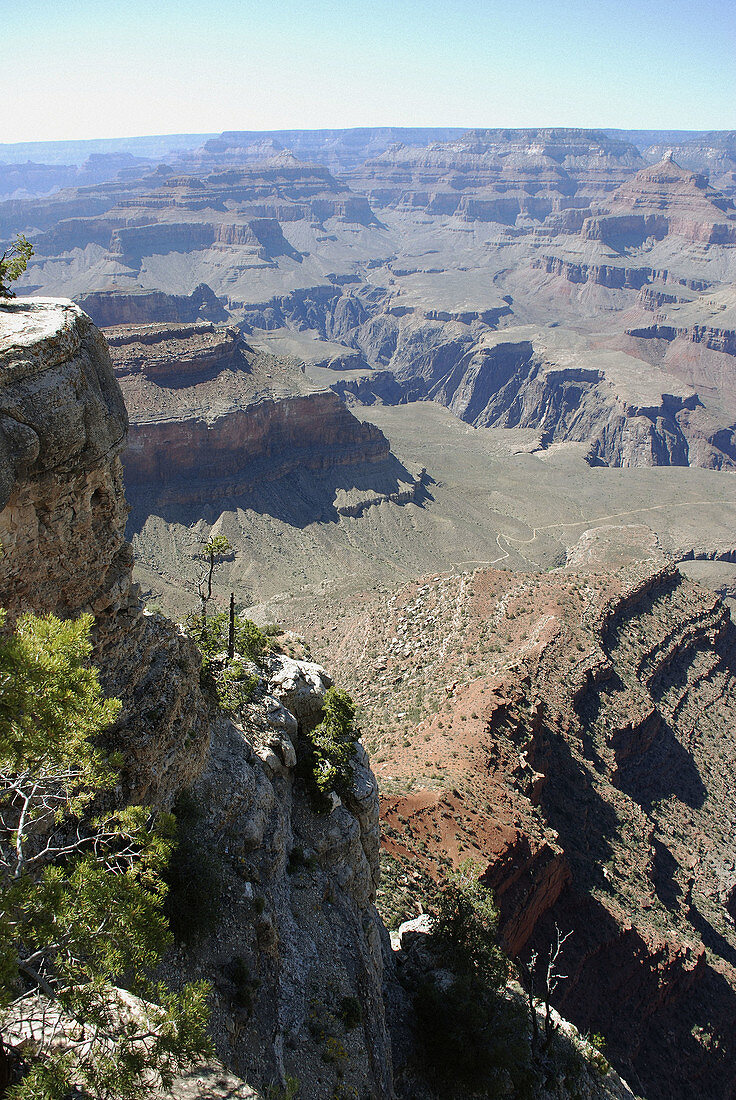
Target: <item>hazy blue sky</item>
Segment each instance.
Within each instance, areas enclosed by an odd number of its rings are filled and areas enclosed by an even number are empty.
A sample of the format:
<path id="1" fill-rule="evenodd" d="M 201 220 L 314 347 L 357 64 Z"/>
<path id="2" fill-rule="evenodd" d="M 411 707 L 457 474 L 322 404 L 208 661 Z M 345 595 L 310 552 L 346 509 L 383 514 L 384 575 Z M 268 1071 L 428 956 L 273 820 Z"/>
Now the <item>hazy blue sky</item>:
<path id="1" fill-rule="evenodd" d="M 505 126 L 562 125 L 634 128 L 736 129 L 736 0 L 325 0 L 0 0 L 0 142 L 250 129 L 399 125 Z"/>

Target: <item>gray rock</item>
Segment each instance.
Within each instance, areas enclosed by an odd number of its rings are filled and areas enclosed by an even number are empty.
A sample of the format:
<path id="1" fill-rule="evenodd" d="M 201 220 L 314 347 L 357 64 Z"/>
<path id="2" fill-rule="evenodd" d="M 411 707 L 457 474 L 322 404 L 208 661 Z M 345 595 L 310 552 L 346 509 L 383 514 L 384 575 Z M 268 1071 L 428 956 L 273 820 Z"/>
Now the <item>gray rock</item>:
<path id="1" fill-rule="evenodd" d="M 321 714 L 322 700 L 326 691 L 332 684 L 332 679 L 325 670 L 315 663 L 296 660 L 282 655 L 271 658 L 268 664 L 268 679 L 269 691 L 296 719 L 298 723 L 307 725 L 317 723 Z"/>

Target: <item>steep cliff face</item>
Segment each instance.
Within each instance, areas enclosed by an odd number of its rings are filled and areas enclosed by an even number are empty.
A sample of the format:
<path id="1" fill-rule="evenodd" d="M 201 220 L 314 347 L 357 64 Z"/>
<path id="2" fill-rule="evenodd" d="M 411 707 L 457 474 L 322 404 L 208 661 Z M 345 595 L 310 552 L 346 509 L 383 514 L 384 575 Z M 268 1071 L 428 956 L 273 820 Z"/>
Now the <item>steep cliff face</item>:
<path id="1" fill-rule="evenodd" d="M 218 501 L 241 497 L 305 471 L 320 473 L 348 468 L 378 467 L 391 461 L 389 442 L 377 427 L 359 422 L 332 391 L 317 391 L 294 364 L 252 351 L 237 330 L 193 323 L 185 326 L 163 325 L 126 326 L 107 330 L 115 370 L 131 415 L 128 449 L 124 455 L 126 482 L 135 501 L 144 493 L 168 504 Z"/>
<path id="2" fill-rule="evenodd" d="M 0 353 L 2 381 L 0 496 L 0 536 L 5 552 L 1 565 L 4 587 L 13 593 L 18 606 L 31 603 L 39 610 L 75 610 L 85 607 L 108 614 L 128 608 L 130 553 L 122 534 L 127 509 L 123 498 L 120 456 L 129 423 L 120 391 L 113 380 L 105 341 L 87 318 L 71 304 L 17 301 L 4 306 Z"/>
<path id="3" fill-rule="evenodd" d="M 323 339 L 338 341 L 358 352 L 366 371 L 332 382 L 333 389 L 352 402 L 366 404 L 432 400 L 448 408 L 461 419 L 477 427 L 533 428 L 542 430 L 545 442 L 588 442 L 590 462 L 616 466 L 700 465 L 719 469 L 732 467 L 736 461 L 731 426 L 723 412 L 703 415 L 699 393 L 681 377 L 619 350 L 603 349 L 583 337 L 532 326 L 502 328 L 503 308 L 486 317 L 442 314 L 419 306 L 400 306 L 381 288 L 364 286 L 359 288 L 312 287 L 249 309 L 248 322 L 263 328 L 315 329 Z M 646 268 L 566 266 L 547 256 L 543 270 L 574 282 L 592 281 L 605 286 L 633 291 L 646 287 L 651 277 L 669 274 Z M 648 334 L 636 328 L 631 335 L 642 337 Z"/>
<path id="4" fill-rule="evenodd" d="M 208 285 L 202 283 L 189 295 L 173 295 L 154 290 L 123 291 L 119 290 L 93 291 L 76 296 L 77 303 L 98 326 L 112 326 L 134 324 L 205 321 L 220 322 L 227 320 L 227 311 Z"/>
<path id="5" fill-rule="evenodd" d="M 128 421 L 120 390 L 115 381 L 105 340 L 89 319 L 71 303 L 21 299 L 5 306 L 0 317 L 2 476 L 0 535 L 5 553 L 0 561 L 2 604 L 14 615 L 26 610 L 70 616 L 89 610 L 95 617 L 96 659 L 100 662 L 104 690 L 120 697 L 125 705 L 113 737 L 126 751 L 126 777 L 131 797 L 166 803 L 199 772 L 208 743 L 207 707 L 196 689 L 198 657 L 192 644 L 169 623 L 155 623 L 141 612 L 132 574 L 133 556 L 124 534 L 127 512 L 120 457 L 126 441 Z M 152 689 L 158 696 L 155 703 L 149 700 Z"/>
<path id="6" fill-rule="evenodd" d="M 181 828 L 199 854 L 192 876 L 218 868 L 206 901 L 216 901 L 194 947 L 181 944 L 164 964 L 174 982 L 191 973 L 213 981 L 213 1028 L 219 1057 L 259 1090 L 286 1085 L 286 1074 L 298 1077 L 307 1096 L 327 1097 L 344 1088 L 386 1100 L 393 1096 L 391 1057 L 382 996 L 382 928 L 374 907 L 379 845 L 377 790 L 363 749 L 358 749 L 353 791 L 327 814 L 317 815 L 294 771 L 299 738 L 319 719 L 322 695 L 330 680 L 317 666 L 274 658 L 263 671 L 252 701 L 241 709 L 237 723 L 216 710 L 200 689 L 200 656 L 190 640 L 162 616 L 141 611 L 131 579 L 132 555 L 123 535 L 126 513 L 119 454 L 126 440 L 126 415 L 104 340 L 85 315 L 70 302 L 16 301 L 0 312 L 1 497 L 0 517 L 4 554 L 0 562 L 0 602 L 14 615 L 26 610 L 71 616 L 88 609 L 95 613 L 95 654 L 105 691 L 123 698 L 123 713 L 108 737 L 123 753 L 127 796 L 169 807 L 185 790 L 200 809 L 195 824 Z"/>

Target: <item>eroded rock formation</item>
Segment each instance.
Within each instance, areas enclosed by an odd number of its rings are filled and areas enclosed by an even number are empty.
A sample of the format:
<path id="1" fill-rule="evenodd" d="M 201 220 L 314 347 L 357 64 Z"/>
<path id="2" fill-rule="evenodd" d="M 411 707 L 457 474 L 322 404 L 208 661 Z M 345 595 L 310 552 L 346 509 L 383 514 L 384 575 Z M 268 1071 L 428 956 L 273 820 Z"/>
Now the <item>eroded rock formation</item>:
<path id="1" fill-rule="evenodd" d="M 628 175 L 644 164 L 635 146 L 609 137 L 597 130 L 548 129 L 471 130 L 449 142 L 431 144 L 428 148 L 397 145 L 350 174 L 355 187 L 383 206 L 423 209 L 434 215 L 456 215 L 465 219 L 513 224 L 524 218 L 542 219 L 565 208 L 588 207 L 591 194 L 603 193 L 618 186 Z"/>
<path id="2" fill-rule="evenodd" d="M 397 892 L 418 866 L 436 876 L 447 862 L 469 857 L 483 865 L 497 896 L 507 945 L 514 952 L 545 951 L 556 926 L 573 934 L 565 944 L 556 1004 L 580 1027 L 605 1034 L 613 1061 L 646 1098 L 729 1095 L 734 1087 L 733 1013 L 736 1007 L 736 943 L 732 915 L 734 880 L 732 841 L 736 820 L 733 719 L 736 678 L 736 630 L 720 599 L 684 578 L 637 532 L 622 528 L 588 533 L 569 569 L 542 576 L 487 572 L 430 578 L 385 597 L 370 613 L 360 605 L 362 663 L 358 662 L 350 616 L 337 637 L 322 636 L 320 652 L 334 652 L 374 727 L 384 724 L 378 752 L 386 850 L 402 870 L 392 881 Z"/>
<path id="3" fill-rule="evenodd" d="M 317 476 L 344 469 L 376 469 L 378 489 L 381 471 L 398 466 L 384 435 L 372 425 L 358 421 L 332 391 L 318 391 L 294 364 L 252 350 L 235 329 L 204 324 L 125 326 L 107 329 L 113 362 L 131 418 L 128 448 L 124 456 L 126 482 L 135 501 L 145 494 L 151 505 L 215 503 L 267 492 L 268 487 L 309 472 Z M 394 480 L 394 487 L 373 496 L 376 502 L 401 493 Z M 419 481 L 407 475 L 413 497 L 420 489 Z M 369 506 L 369 496 L 361 495 L 360 508 Z M 351 501 L 338 501 L 349 509 Z"/>
<path id="4" fill-rule="evenodd" d="M 228 314 L 209 286 L 201 284 L 189 295 L 171 295 L 158 291 L 94 291 L 77 296 L 77 303 L 92 319 L 99 326 L 111 326 L 135 324 L 206 321 L 219 322 L 227 320 Z"/>
<path id="5" fill-rule="evenodd" d="M 644 168 L 618 188 L 611 198 L 607 215 L 588 218 L 580 229 L 583 238 L 603 240 L 611 244 L 622 240 L 630 243 L 640 243 L 648 237 L 660 239 L 670 233 L 703 244 L 736 244 L 736 210 L 732 201 L 710 187 L 705 177 L 681 167 L 669 153 L 660 163 Z"/>
<path id="6" fill-rule="evenodd" d="M 562 441 L 587 442 L 590 462 L 615 466 L 698 465 L 719 469 L 733 467 L 736 457 L 732 426 L 722 417 L 705 414 L 697 391 L 682 378 L 651 363 L 643 370 L 640 359 L 627 351 L 601 348 L 587 339 L 531 326 L 511 328 L 503 306 L 491 316 L 436 316 L 436 311 L 397 305 L 397 298 L 374 287 L 318 287 L 300 291 L 248 309 L 248 323 L 267 329 L 283 326 L 317 331 L 324 340 L 339 341 L 359 354 L 357 360 L 335 364 L 345 375 L 331 387 L 352 403 L 365 404 L 432 400 L 447 407 L 461 419 L 477 427 L 534 428 L 542 431 L 545 444 Z M 549 256 L 543 269 L 574 282 L 591 280 L 601 285 L 640 290 L 656 273 L 648 269 L 565 267 Z M 688 337 L 726 352 L 730 346 L 728 334 L 697 330 Z M 667 336 L 650 328 L 631 330 L 632 337 Z"/>
<path id="7" fill-rule="evenodd" d="M 359 749 L 353 793 L 323 817 L 314 813 L 304 787 L 294 780 L 296 738 L 320 716 L 322 694 L 330 681 L 321 669 L 285 659 L 272 659 L 250 704 L 243 707 L 237 724 L 213 707 L 200 688 L 200 657 L 192 642 L 164 617 L 142 611 L 131 579 L 132 555 L 123 535 L 126 515 L 120 460 L 128 421 L 104 340 L 86 316 L 70 302 L 17 301 L 0 311 L 1 538 L 0 599 L 12 616 L 28 610 L 71 616 L 90 609 L 95 615 L 95 656 L 105 691 L 123 698 L 123 712 L 108 738 L 123 751 L 127 796 L 168 807 L 186 790 L 202 809 L 188 841 L 199 844 L 200 873 L 213 864 L 218 865 L 217 904 L 193 951 L 180 946 L 165 964 L 173 979 L 206 972 L 213 981 L 213 1029 L 220 1059 L 260 1090 L 296 1075 L 309 1096 L 330 1097 L 338 1083 L 386 1100 L 393 1096 L 391 1057 L 382 996 L 382 928 L 374 907 L 379 843 L 377 789 L 363 749 Z M 358 1007 L 360 1027 L 345 1027 L 339 1009 L 345 997 Z M 338 1062 L 328 1060 L 327 1035 L 342 1035 Z M 315 1038 L 315 1019 L 330 1023 L 321 1041 Z"/>

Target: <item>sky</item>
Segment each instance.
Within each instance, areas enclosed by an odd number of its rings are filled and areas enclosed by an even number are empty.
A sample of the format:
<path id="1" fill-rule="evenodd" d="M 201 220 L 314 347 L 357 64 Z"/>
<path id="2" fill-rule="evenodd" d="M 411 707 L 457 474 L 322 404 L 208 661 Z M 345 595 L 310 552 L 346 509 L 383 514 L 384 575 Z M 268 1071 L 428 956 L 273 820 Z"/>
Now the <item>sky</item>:
<path id="1" fill-rule="evenodd" d="M 0 143 L 219 131 L 364 126 L 589 126 L 630 129 L 736 129 L 736 0 L 362 0 L 0 0 Z"/>

